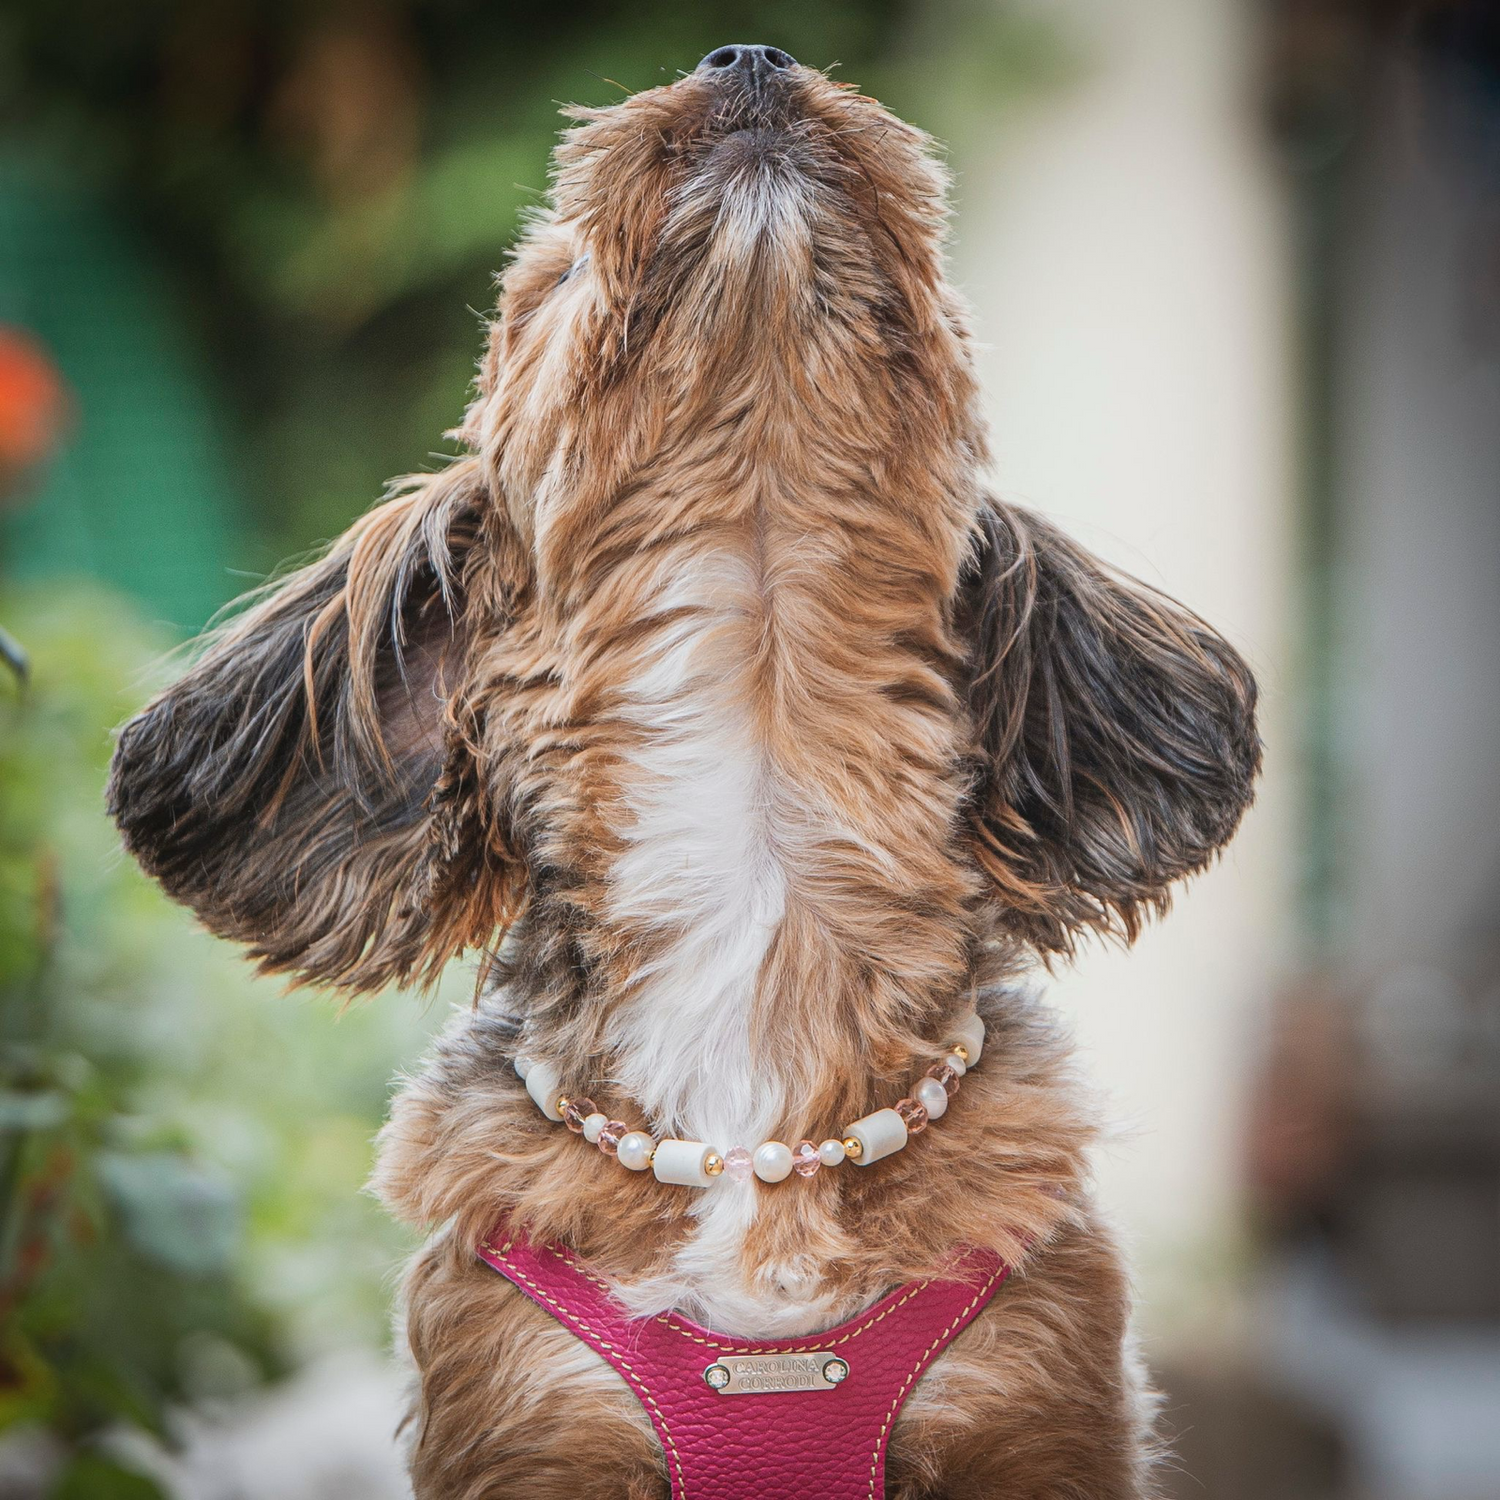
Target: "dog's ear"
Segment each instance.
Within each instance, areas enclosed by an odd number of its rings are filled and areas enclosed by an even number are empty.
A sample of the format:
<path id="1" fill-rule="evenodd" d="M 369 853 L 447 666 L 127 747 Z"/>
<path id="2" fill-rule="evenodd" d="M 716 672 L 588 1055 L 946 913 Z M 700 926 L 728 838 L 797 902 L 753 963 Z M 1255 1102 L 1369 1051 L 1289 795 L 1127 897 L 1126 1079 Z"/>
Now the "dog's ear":
<path id="1" fill-rule="evenodd" d="M 1261 753 L 1255 722 L 1256 683 L 1241 657 L 1201 620 L 1154 590 L 1122 577 L 1032 513 L 993 503 L 983 507 L 958 612 L 973 655 L 970 694 L 979 761 L 972 811 L 978 861 L 997 884 L 1009 927 L 1042 952 L 1069 952 L 1084 929 L 1135 937 L 1145 916 L 1166 909 L 1171 883 L 1202 868 L 1231 836 L 1250 801 Z"/>
<path id="2" fill-rule="evenodd" d="M 114 757 L 107 800 L 129 850 L 174 898 L 192 907 L 215 933 L 246 943 L 261 967 L 352 990 L 432 975 L 452 953 L 489 939 L 511 916 L 520 890 L 516 862 L 481 797 L 462 692 L 475 637 L 503 625 L 507 587 L 493 575 L 506 548 L 476 460 L 466 460 L 412 485 L 363 517 L 320 560 L 293 574 L 219 631 L 187 674 L 123 728 Z"/>

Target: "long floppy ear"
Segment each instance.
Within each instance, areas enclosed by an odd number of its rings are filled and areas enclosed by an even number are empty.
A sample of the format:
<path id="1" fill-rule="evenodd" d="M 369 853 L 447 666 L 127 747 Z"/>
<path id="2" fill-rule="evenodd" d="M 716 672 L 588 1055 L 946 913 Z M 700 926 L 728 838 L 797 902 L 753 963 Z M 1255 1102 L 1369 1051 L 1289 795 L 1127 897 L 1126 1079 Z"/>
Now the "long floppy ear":
<path id="1" fill-rule="evenodd" d="M 1009 926 L 1041 952 L 1069 952 L 1084 929 L 1135 937 L 1145 916 L 1166 909 L 1171 883 L 1201 869 L 1232 835 L 1251 799 L 1262 751 L 1255 724 L 1256 685 L 1243 659 L 1204 622 L 1165 596 L 1117 574 L 1033 513 L 991 502 L 980 513 L 975 550 L 960 602 L 960 627 L 969 635 L 974 671 L 969 693 L 981 761 L 972 805 L 978 860 L 997 884 Z"/>
<path id="2" fill-rule="evenodd" d="M 146 869 L 218 934 L 247 944 L 260 967 L 351 990 L 434 975 L 446 959 L 468 945 L 484 943 L 514 915 L 520 878 L 502 830 L 490 823 L 469 751 L 473 736 L 454 717 L 474 639 L 504 624 L 505 589 L 493 576 L 507 551 L 476 459 L 416 481 L 356 522 L 321 560 L 294 573 L 218 632 L 188 673 L 124 727 L 115 752 L 107 798 L 128 849 Z"/>

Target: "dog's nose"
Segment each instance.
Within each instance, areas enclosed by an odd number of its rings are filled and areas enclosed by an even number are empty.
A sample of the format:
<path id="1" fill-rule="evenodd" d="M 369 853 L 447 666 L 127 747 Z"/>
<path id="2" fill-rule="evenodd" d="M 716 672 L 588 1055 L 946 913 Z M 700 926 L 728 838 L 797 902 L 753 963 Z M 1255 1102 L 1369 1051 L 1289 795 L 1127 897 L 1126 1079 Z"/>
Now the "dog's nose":
<path id="1" fill-rule="evenodd" d="M 717 48 L 704 57 L 700 63 L 698 71 L 727 77 L 735 73 L 741 74 L 749 82 L 758 85 L 775 73 L 795 66 L 795 59 L 784 50 L 759 44 L 733 44 Z"/>

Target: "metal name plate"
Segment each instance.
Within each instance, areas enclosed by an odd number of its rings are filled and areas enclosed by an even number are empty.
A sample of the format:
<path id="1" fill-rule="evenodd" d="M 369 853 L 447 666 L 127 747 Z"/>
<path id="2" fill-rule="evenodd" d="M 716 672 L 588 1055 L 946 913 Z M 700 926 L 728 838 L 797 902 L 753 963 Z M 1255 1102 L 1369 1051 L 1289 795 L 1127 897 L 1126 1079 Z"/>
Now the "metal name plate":
<path id="1" fill-rule="evenodd" d="M 850 1368 L 845 1360 L 826 1351 L 809 1351 L 797 1353 L 727 1354 L 704 1370 L 705 1383 L 722 1395 L 757 1394 L 834 1389 L 849 1376 Z"/>

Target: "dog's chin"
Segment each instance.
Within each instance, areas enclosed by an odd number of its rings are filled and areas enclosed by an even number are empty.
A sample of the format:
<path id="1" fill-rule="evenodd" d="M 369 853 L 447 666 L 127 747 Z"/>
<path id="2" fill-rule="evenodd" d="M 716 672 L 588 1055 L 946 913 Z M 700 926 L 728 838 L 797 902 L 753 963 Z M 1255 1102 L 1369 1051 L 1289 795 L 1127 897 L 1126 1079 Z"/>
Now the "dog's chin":
<path id="1" fill-rule="evenodd" d="M 732 171 L 741 167 L 753 166 L 783 157 L 790 142 L 790 132 L 785 126 L 756 123 L 732 129 L 715 140 L 708 153 L 708 162 L 716 170 Z"/>

